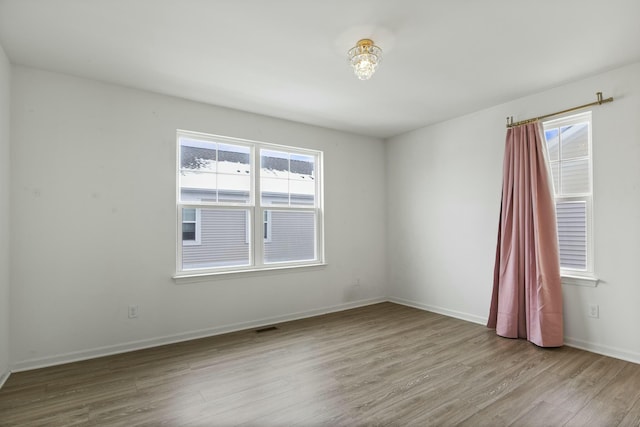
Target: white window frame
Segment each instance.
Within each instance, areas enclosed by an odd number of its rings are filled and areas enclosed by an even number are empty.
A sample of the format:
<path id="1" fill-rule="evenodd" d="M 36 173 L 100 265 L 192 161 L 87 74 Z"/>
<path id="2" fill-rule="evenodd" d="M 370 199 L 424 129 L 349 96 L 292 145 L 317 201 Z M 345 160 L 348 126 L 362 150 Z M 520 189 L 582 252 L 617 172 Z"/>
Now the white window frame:
<path id="1" fill-rule="evenodd" d="M 325 265 L 324 252 L 323 175 L 323 152 L 316 150 L 268 143 L 177 129 L 176 144 L 177 148 L 176 171 L 176 198 L 178 231 L 176 239 L 176 279 L 203 276 L 293 268 Z M 271 241 L 271 217 L 267 214 L 268 222 L 264 221 L 266 210 L 273 210 L 276 206 L 262 206 L 260 188 L 260 149 L 282 151 L 315 157 L 315 204 L 311 206 L 295 206 L 287 207 L 277 206 L 277 210 L 310 211 L 316 212 L 315 260 L 268 263 L 264 263 L 264 243 Z M 180 138 L 197 139 L 210 142 L 245 146 L 250 149 L 250 168 L 251 184 L 249 203 L 240 203 L 205 201 L 180 201 Z M 182 208 L 195 208 L 199 217 L 201 208 L 248 210 L 250 218 L 250 225 L 247 238 L 249 245 L 249 265 L 195 269 L 182 269 L 183 248 L 182 233 Z M 264 227 L 267 223 L 267 239 L 264 239 Z M 196 236 L 200 236 L 199 229 Z"/>
<path id="2" fill-rule="evenodd" d="M 592 137 L 593 132 L 592 116 L 590 111 L 549 120 L 543 121 L 543 135 L 545 135 L 547 130 L 584 123 L 588 124 L 588 146 L 589 192 L 585 193 L 565 195 L 554 192 L 555 202 L 584 202 L 586 206 L 586 249 L 587 253 L 586 260 L 586 269 L 581 269 L 561 268 L 561 275 L 563 284 L 568 284 L 586 286 L 596 286 L 598 282 L 595 272 L 593 217 L 593 160 Z M 559 143 L 558 161 L 560 164 L 563 160 L 561 156 L 561 147 Z M 562 180 L 561 175 L 557 179 Z"/>
<path id="3" fill-rule="evenodd" d="M 195 221 L 186 221 L 181 216 L 181 224 L 188 223 L 195 223 L 195 240 L 183 241 L 183 244 L 187 246 L 194 246 L 201 245 L 201 221 L 200 208 L 193 208 L 185 207 L 185 209 L 195 209 Z M 182 215 L 182 208 L 180 211 L 180 215 Z M 183 236 L 183 234 L 180 235 Z M 181 231 L 182 233 L 182 228 Z"/>
<path id="4" fill-rule="evenodd" d="M 264 209 L 264 215 L 267 219 L 264 222 L 264 226 L 266 230 L 266 237 L 263 238 L 265 243 L 271 242 L 271 211 Z M 251 237 L 251 227 L 247 227 L 245 239 L 246 244 L 251 242 L 250 235 Z M 250 224 L 250 217 L 251 216 L 247 215 L 247 223 Z"/>

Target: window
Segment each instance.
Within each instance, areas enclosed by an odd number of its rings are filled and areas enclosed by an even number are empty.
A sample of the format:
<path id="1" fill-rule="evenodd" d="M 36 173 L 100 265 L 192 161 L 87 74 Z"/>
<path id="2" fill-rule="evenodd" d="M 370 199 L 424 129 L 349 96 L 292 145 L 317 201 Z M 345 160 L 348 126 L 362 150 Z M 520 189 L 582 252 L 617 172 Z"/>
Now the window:
<path id="1" fill-rule="evenodd" d="M 263 225 L 263 238 L 266 243 L 271 242 L 271 212 L 266 210 L 264 210 Z"/>
<path id="2" fill-rule="evenodd" d="M 323 262 L 322 235 L 321 170 L 322 152 L 184 131 L 178 131 L 178 178 L 177 205 L 179 233 L 177 256 L 177 276 L 233 271 L 256 270 L 280 267 L 318 264 Z"/>
<path id="3" fill-rule="evenodd" d="M 264 209 L 263 232 L 263 238 L 266 243 L 271 241 L 270 235 L 271 237 L 271 212 Z M 251 239 L 249 231 L 251 226 L 247 226 L 247 230 L 245 239 L 248 244 Z M 250 224 L 251 219 L 248 213 L 246 218 L 247 224 Z"/>
<path id="4" fill-rule="evenodd" d="M 200 210 L 193 208 L 184 208 L 182 211 L 182 239 L 184 245 L 196 245 L 200 244 Z"/>
<path id="5" fill-rule="evenodd" d="M 552 172 L 555 197 L 561 272 L 563 276 L 571 276 L 594 277 L 593 258 L 592 205 L 593 203 L 592 182 L 591 113 L 587 112 L 569 117 L 548 121 L 543 124 L 550 166 Z"/>

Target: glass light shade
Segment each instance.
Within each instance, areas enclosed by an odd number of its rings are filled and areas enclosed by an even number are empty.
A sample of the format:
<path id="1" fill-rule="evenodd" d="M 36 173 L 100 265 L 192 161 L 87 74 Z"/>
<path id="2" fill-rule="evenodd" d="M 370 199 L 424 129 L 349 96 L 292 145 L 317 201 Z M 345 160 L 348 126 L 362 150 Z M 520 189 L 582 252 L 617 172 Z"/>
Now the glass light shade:
<path id="1" fill-rule="evenodd" d="M 348 58 L 350 63 L 354 70 L 355 75 L 361 80 L 368 80 L 373 75 L 382 59 L 382 51 L 379 47 L 374 45 L 372 40 L 367 39 L 363 39 L 358 41 L 357 45 L 348 51 Z"/>

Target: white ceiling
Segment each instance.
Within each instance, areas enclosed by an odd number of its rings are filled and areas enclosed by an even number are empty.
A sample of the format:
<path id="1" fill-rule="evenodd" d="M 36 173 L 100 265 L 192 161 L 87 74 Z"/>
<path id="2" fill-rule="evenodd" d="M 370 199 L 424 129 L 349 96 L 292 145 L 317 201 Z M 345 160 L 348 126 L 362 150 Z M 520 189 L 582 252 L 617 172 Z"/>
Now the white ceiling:
<path id="1" fill-rule="evenodd" d="M 640 60 L 640 0 L 438 0 L 0 0 L 0 43 L 13 63 L 42 68 L 271 116 L 384 138 L 477 110 L 625 64 Z M 359 82 L 348 66 L 345 53 L 361 38 L 370 37 L 384 50 L 384 60 L 371 80 Z"/>

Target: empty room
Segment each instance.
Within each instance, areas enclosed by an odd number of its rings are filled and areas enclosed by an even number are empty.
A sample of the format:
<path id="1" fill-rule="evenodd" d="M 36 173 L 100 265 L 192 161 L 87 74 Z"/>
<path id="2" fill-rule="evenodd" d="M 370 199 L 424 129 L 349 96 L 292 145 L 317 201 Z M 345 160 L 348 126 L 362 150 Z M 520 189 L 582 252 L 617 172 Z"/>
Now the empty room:
<path id="1" fill-rule="evenodd" d="M 640 426 L 640 283 L 634 272 L 640 256 L 640 8 L 638 0 L 505 1 L 330 0 L 0 0 L 0 426 L 370 426 Z"/>

